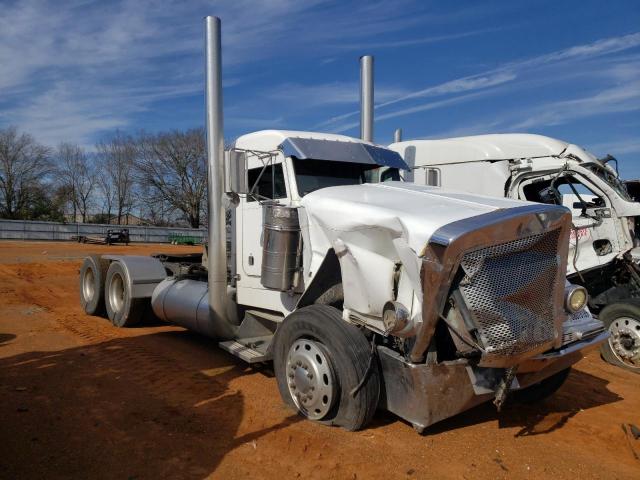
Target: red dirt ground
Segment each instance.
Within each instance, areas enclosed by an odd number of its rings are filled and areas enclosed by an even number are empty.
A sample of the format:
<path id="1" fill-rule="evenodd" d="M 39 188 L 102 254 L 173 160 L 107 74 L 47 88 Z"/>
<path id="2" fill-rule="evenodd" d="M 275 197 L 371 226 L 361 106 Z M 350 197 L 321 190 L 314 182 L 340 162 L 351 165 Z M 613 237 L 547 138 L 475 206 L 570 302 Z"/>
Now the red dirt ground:
<path id="1" fill-rule="evenodd" d="M 341 479 L 396 478 L 640 478 L 640 441 L 624 435 L 621 423 L 640 424 L 640 377 L 604 363 L 596 352 L 589 353 L 576 367 L 563 388 L 552 399 L 533 407 L 509 406 L 499 415 L 491 405 L 484 405 L 433 426 L 421 437 L 406 423 L 386 412 L 378 412 L 371 427 L 354 434 L 302 420 L 284 406 L 269 368 L 252 369 L 216 347 L 215 342 L 170 325 L 117 330 L 105 319 L 87 316 L 80 310 L 77 290 L 78 272 L 83 256 L 93 252 L 153 253 L 159 251 L 195 251 L 193 247 L 151 245 L 122 247 L 38 242 L 0 242 L 0 477 L 5 478 L 214 478 L 337 478 Z"/>

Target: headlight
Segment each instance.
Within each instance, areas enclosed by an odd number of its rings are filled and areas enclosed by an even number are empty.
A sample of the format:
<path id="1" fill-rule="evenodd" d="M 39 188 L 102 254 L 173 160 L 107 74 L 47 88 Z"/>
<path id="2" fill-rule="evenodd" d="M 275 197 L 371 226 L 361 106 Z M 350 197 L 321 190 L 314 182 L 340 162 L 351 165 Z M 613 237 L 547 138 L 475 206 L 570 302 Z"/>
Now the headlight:
<path id="1" fill-rule="evenodd" d="M 574 313 L 580 310 L 586 306 L 588 299 L 588 294 L 585 288 L 580 286 L 571 286 L 566 290 L 565 299 L 565 307 L 569 312 Z"/>
<path id="2" fill-rule="evenodd" d="M 386 333 L 397 334 L 401 332 L 411 321 L 408 309 L 398 302 L 390 302 L 392 301 L 386 303 L 383 309 L 383 323 L 385 327 Z"/>

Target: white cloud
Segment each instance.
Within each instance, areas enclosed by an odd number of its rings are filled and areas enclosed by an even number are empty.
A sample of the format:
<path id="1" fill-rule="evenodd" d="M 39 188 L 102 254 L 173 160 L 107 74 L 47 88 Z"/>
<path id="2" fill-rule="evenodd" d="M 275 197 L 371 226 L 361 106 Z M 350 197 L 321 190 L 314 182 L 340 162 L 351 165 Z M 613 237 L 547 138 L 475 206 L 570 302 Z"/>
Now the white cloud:
<path id="1" fill-rule="evenodd" d="M 435 101 L 404 109 L 376 116 L 376 120 L 380 121 L 398 117 L 410 114 L 459 104 L 480 96 L 484 94 L 484 92 L 471 92 L 461 96 Z M 352 122 L 340 124 L 331 129 L 333 132 L 338 133 L 345 132 L 359 126 L 359 122 Z"/>
<path id="2" fill-rule="evenodd" d="M 304 105 L 307 108 L 323 105 L 340 104 L 357 104 L 360 100 L 359 87 L 357 82 L 331 82 L 331 83 L 311 85 L 304 85 L 293 83 L 287 83 L 278 85 L 270 89 L 265 95 L 268 98 L 277 101 L 290 103 L 296 106 Z M 406 90 L 397 87 L 387 86 L 377 86 L 376 91 L 376 97 L 383 100 L 394 98 L 404 94 Z"/>
<path id="3" fill-rule="evenodd" d="M 435 97 L 449 94 L 470 92 L 476 90 L 480 90 L 508 82 L 516 78 L 514 74 L 504 73 L 498 73 L 494 75 L 482 75 L 457 79 L 410 93 L 406 92 L 394 95 L 390 91 L 388 95 L 381 94 L 376 87 L 375 92 L 376 99 L 380 102 L 375 104 L 375 110 L 380 109 L 408 100 L 416 98 Z M 358 116 L 360 112 L 355 110 L 344 114 L 332 117 L 318 125 L 318 127 L 330 126 L 335 132 L 344 132 L 358 125 L 352 122 L 342 123 L 347 119 Z M 433 102 L 396 111 L 391 113 L 376 115 L 376 120 L 387 119 L 427 110 L 451 104 L 447 102 Z M 471 98 L 475 96 L 464 95 L 460 100 Z M 359 95 L 357 89 L 354 94 Z"/>
<path id="4" fill-rule="evenodd" d="M 607 154 L 611 154 L 614 156 L 640 152 L 640 139 L 633 137 L 627 137 L 600 143 L 586 144 L 587 149 L 595 154 L 599 157 L 603 157 Z"/>
<path id="5" fill-rule="evenodd" d="M 500 31 L 508 28 L 503 26 L 499 28 L 488 28 L 468 31 L 464 31 L 445 35 L 435 35 L 419 38 L 415 38 L 411 39 L 381 42 L 373 42 L 350 44 L 342 44 L 340 48 L 351 50 L 365 50 L 387 48 L 394 48 L 429 44 L 481 35 L 482 34 Z"/>
<path id="6" fill-rule="evenodd" d="M 360 43 L 377 35 L 404 31 L 410 26 L 450 25 L 462 16 L 474 14 L 467 9 L 436 15 L 429 8 L 408 0 L 393 2 L 378 0 L 353 4 L 320 0 L 191 0 L 116 0 L 111 2 L 84 0 L 22 0 L 3 4 L 0 19 L 0 126 L 14 124 L 46 142 L 62 140 L 90 144 L 98 134 L 112 128 L 138 128 L 132 122 L 136 114 L 151 109 L 156 101 L 200 94 L 202 79 L 202 16 L 212 14 L 223 18 L 223 56 L 225 68 L 224 86 L 229 87 L 270 71 L 269 59 L 298 55 L 324 58 L 329 62 L 345 43 Z M 317 98 L 324 97 L 335 104 L 352 103 L 357 91 L 347 93 L 348 85 L 332 85 L 319 89 Z M 386 96 L 382 87 L 379 93 L 384 100 L 407 92 L 397 89 Z M 311 87 L 300 86 L 299 93 Z"/>
<path id="7" fill-rule="evenodd" d="M 386 107 L 397 103 L 416 98 L 431 97 L 480 90 L 510 82 L 516 79 L 517 75 L 513 72 L 494 72 L 496 73 L 483 74 L 457 79 L 410 93 L 382 103 L 378 105 L 379 108 Z"/>
<path id="8" fill-rule="evenodd" d="M 546 102 L 526 111 L 526 118 L 518 122 L 513 122 L 511 129 L 516 130 L 526 130 L 534 127 L 559 125 L 573 119 L 597 116 L 611 113 L 631 111 L 640 109 L 640 81 L 635 81 L 607 89 L 594 94 L 564 101 Z"/>
<path id="9" fill-rule="evenodd" d="M 507 66 L 518 67 L 529 67 L 570 60 L 590 58 L 602 55 L 615 53 L 633 48 L 640 45 L 640 32 L 631 34 L 599 40 L 589 44 L 579 45 L 536 57 L 523 61 L 513 63 Z"/>
<path id="10" fill-rule="evenodd" d="M 488 118 L 481 121 L 474 121 L 440 132 L 429 132 L 429 138 L 441 138 L 488 133 L 500 131 L 528 131 L 561 125 L 580 120 L 611 114 L 637 111 L 640 110 L 640 56 L 628 56 L 619 59 L 619 63 L 609 62 L 606 69 L 600 64 L 601 72 L 585 72 L 594 76 L 601 74 L 606 83 L 599 81 L 598 85 L 584 91 L 581 95 L 561 100 L 546 100 L 530 104 L 520 105 L 507 111 L 503 108 L 496 108 Z"/>
<path id="11" fill-rule="evenodd" d="M 376 104 L 376 110 L 380 111 L 399 104 L 422 98 L 458 95 L 454 98 L 405 107 L 386 113 L 376 113 L 376 120 L 389 119 L 473 100 L 485 96 L 501 93 L 497 87 L 516 89 L 536 85 L 552 84 L 573 76 L 609 77 L 619 81 L 637 77 L 639 70 L 638 64 L 631 62 L 623 62 L 613 65 L 588 65 L 582 69 L 575 68 L 578 63 L 591 61 L 596 58 L 606 56 L 634 48 L 640 45 L 640 32 L 628 35 L 600 40 L 588 44 L 575 46 L 554 52 L 504 64 L 494 69 L 477 74 L 448 81 L 411 92 Z M 347 113 L 335 116 L 318 125 L 336 132 L 346 132 L 359 124 L 345 121 L 360 114 L 356 109 Z M 535 122 L 540 123 L 556 121 L 571 117 L 569 113 L 546 114 L 540 111 L 536 119 L 530 119 L 531 124 L 521 121 L 520 128 L 526 128 Z M 605 108 L 605 103 L 613 99 L 602 96 L 601 102 L 593 101 L 591 107 Z M 581 103 L 577 102 L 567 106 L 579 109 Z M 582 115 L 587 115 L 588 107 L 582 111 Z M 618 110 L 625 107 L 617 105 Z M 559 109 L 565 105 L 558 104 Z M 576 111 L 575 116 L 581 115 Z M 463 128 L 459 130 L 470 130 Z"/>
<path id="12" fill-rule="evenodd" d="M 487 14 L 485 6 L 435 16 L 427 6 L 417 13 L 408 0 L 397 2 L 378 0 L 353 5 L 340 2 L 281 0 L 193 0 L 121 0 L 113 2 L 79 0 L 62 2 L 39 0 L 22 0 L 3 4 L 0 24 L 0 126 L 14 124 L 47 143 L 55 144 L 62 140 L 90 145 L 99 134 L 116 128 L 135 129 L 142 126 L 132 123 L 137 115 L 151 111 L 160 102 L 183 97 L 201 96 L 202 85 L 202 26 L 200 20 L 206 13 L 222 16 L 225 71 L 224 86 L 230 88 L 256 76 L 270 74 L 270 60 L 299 54 L 331 62 L 348 45 L 372 45 L 371 40 L 383 34 L 404 31 L 414 26 L 455 25 L 456 20 Z M 640 46 L 640 33 L 598 41 L 503 65 L 496 69 L 411 91 L 394 85 L 379 85 L 376 90 L 378 119 L 387 119 L 468 101 L 529 80 L 527 73 L 545 67 L 552 68 L 566 62 L 583 61 Z M 248 115 L 233 110 L 227 124 L 250 128 L 262 128 L 265 117 L 284 125 L 288 116 L 299 115 L 300 108 L 311 109 L 325 104 L 349 109 L 359 101 L 357 83 L 333 82 L 309 85 L 292 81 L 271 89 L 265 89 L 259 101 L 279 102 L 282 107 L 276 115 L 261 112 Z M 452 27 L 449 34 L 405 40 L 400 36 L 393 46 L 379 41 L 379 47 L 414 45 L 478 34 L 486 30 L 458 32 Z M 355 109 L 321 123 L 322 128 L 342 131 L 353 127 L 353 119 L 359 112 Z M 607 74 L 621 82 L 638 75 L 633 66 L 617 64 Z"/>

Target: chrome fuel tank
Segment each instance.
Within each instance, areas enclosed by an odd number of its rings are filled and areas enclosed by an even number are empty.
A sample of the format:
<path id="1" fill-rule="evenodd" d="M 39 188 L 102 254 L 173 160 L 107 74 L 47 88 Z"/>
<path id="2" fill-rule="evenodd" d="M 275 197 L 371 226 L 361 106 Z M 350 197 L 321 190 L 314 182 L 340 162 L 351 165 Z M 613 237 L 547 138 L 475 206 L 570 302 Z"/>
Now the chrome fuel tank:
<path id="1" fill-rule="evenodd" d="M 288 291 L 294 287 L 296 273 L 298 269 L 298 263 L 300 244 L 300 228 L 297 208 L 273 204 L 264 204 L 263 209 L 263 248 L 261 274 L 261 284 L 267 288 L 283 291 Z"/>

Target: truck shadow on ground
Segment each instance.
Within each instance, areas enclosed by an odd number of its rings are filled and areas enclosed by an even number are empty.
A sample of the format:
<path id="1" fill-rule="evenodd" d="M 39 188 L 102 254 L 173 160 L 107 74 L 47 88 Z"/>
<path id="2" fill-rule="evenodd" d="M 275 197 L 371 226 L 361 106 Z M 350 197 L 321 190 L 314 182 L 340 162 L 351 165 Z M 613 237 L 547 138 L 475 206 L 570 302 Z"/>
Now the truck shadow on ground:
<path id="1" fill-rule="evenodd" d="M 619 401 L 623 398 L 607 389 L 608 381 L 604 379 L 579 370 L 573 369 L 565 384 L 552 396 L 536 404 L 523 404 L 510 401 L 504 406 L 501 412 L 497 412 L 495 406 L 490 402 L 481 405 L 455 416 L 428 427 L 424 432 L 425 436 L 437 435 L 447 431 L 451 431 L 491 421 L 498 420 L 499 428 L 521 428 L 513 435 L 517 437 L 545 434 L 561 428 L 574 416 L 581 411 Z M 370 428 L 380 428 L 396 421 L 404 421 L 388 412 L 378 411 Z"/>
<path id="2" fill-rule="evenodd" d="M 213 348 L 211 342 L 184 332 L 164 332 L 106 341 L 101 343 L 54 352 L 31 352 L 0 359 L 0 443 L 4 447 L 0 476 L 4 478 L 105 478 L 201 478 L 213 472 L 227 453 L 238 447 L 297 422 L 300 418 L 283 412 L 282 417 L 263 428 L 253 428 L 246 418 L 244 393 L 228 385 L 237 377 L 245 374 L 247 369 L 233 358 Z M 180 349 L 206 349 L 206 354 L 183 352 L 189 356 L 168 357 L 160 353 L 165 345 Z"/>

